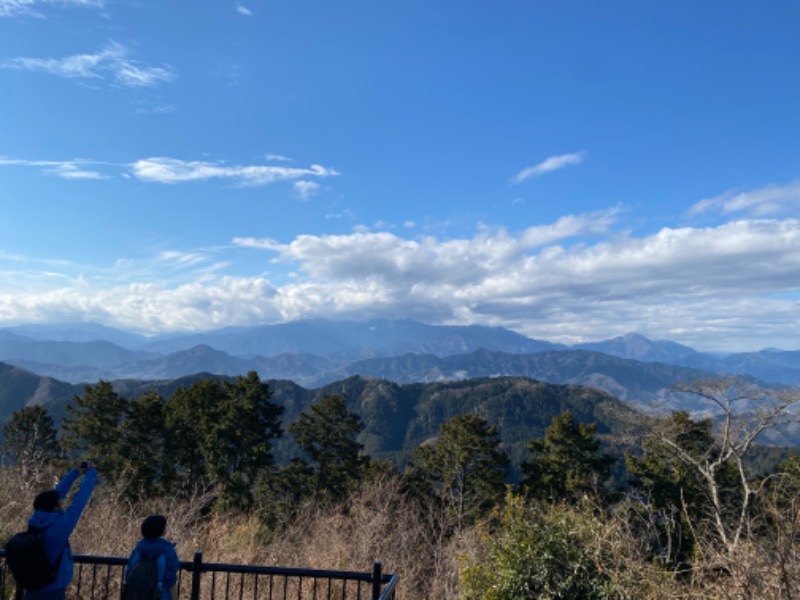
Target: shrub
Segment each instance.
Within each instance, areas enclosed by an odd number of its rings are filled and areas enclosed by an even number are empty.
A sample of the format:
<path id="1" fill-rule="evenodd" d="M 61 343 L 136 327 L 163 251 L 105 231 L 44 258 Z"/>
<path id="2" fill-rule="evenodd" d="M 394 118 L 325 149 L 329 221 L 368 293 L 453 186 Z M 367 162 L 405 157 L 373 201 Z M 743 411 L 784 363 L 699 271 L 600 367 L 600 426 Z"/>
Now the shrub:
<path id="1" fill-rule="evenodd" d="M 482 539 L 486 552 L 486 559 L 464 565 L 462 572 L 463 599 L 518 600 L 526 598 L 611 598 L 611 582 L 601 574 L 592 553 L 594 535 L 591 515 L 569 506 L 528 504 L 519 496 L 509 495 L 504 506 L 495 512 L 494 522 L 485 524 Z"/>

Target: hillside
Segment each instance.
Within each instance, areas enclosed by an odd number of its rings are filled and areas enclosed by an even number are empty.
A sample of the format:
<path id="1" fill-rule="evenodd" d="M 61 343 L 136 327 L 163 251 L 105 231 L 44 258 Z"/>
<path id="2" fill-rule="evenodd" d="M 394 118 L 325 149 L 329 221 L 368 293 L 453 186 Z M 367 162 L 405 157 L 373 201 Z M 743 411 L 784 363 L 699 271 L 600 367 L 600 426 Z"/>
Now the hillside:
<path id="1" fill-rule="evenodd" d="M 355 376 L 314 389 L 307 389 L 285 380 L 268 380 L 275 403 L 284 407 L 283 424 L 294 422 L 303 410 L 327 394 L 342 394 L 346 397 L 348 409 L 360 416 L 366 426 L 359 439 L 370 455 L 386 458 L 399 465 L 407 460 L 414 448 L 437 435 L 440 425 L 455 415 L 470 412 L 476 413 L 498 428 L 505 447 L 517 464 L 522 457 L 529 439 L 542 436 L 553 416 L 569 409 L 581 422 L 598 422 L 598 432 L 607 436 L 627 434 L 637 427 L 640 417 L 615 398 L 595 389 L 574 385 L 554 385 L 522 377 L 481 378 L 450 382 L 399 384 L 376 378 Z M 72 395 L 83 391 L 75 386 L 36 376 L 6 365 L 0 365 L 4 374 L 0 384 L 6 390 L 5 419 L 16 409 L 29 404 L 44 404 L 54 416 L 60 416 Z M 166 397 L 177 389 L 213 375 L 197 374 L 176 380 L 150 381 L 121 380 L 113 383 L 118 394 L 133 398 L 153 389 Z M 277 460 L 286 460 L 297 453 L 288 436 L 276 445 Z"/>

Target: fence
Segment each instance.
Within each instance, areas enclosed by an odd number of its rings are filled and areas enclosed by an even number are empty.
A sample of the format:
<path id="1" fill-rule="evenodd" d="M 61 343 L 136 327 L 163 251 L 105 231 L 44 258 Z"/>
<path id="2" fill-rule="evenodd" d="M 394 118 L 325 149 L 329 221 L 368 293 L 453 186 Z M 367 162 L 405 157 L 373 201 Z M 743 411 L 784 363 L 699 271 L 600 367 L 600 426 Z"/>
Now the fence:
<path id="1" fill-rule="evenodd" d="M 178 584 L 178 598 L 192 600 L 243 600 L 247 599 L 292 600 L 395 600 L 398 575 L 382 574 L 381 562 L 375 562 L 371 572 L 324 570 L 211 563 L 203 562 L 202 552 L 197 551 L 192 561 L 181 561 Z M 115 600 L 119 599 L 127 558 L 75 555 L 74 579 L 67 591 L 68 600 Z M 12 600 L 14 596 L 12 579 L 5 565 L 5 550 L 0 549 L 0 600 Z"/>

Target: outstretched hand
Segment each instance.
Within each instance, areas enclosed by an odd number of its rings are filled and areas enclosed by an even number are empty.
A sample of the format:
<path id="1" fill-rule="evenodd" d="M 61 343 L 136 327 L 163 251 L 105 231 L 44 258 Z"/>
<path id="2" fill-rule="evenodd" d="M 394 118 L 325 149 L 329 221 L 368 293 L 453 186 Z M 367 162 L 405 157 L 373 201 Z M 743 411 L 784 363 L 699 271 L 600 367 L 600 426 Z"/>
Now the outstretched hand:
<path id="1" fill-rule="evenodd" d="M 96 465 L 91 461 L 82 461 L 75 467 L 83 474 L 85 474 L 87 470 L 96 469 Z"/>

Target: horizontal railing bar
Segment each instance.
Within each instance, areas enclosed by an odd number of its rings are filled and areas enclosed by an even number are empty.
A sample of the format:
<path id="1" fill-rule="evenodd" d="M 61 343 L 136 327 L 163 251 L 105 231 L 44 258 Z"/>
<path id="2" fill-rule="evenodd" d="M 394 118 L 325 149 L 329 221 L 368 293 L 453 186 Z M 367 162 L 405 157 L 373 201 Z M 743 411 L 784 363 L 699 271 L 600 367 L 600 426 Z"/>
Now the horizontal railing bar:
<path id="1" fill-rule="evenodd" d="M 269 574 L 299 577 L 314 577 L 327 579 L 354 580 L 368 582 L 372 581 L 372 573 L 362 572 L 325 570 L 270 566 L 240 565 L 202 562 L 202 572 L 223 572 L 257 574 L 265 575 Z M 192 570 L 192 563 L 188 563 L 188 570 Z M 382 580 L 388 581 L 388 577 L 382 577 Z"/>
<path id="2" fill-rule="evenodd" d="M 322 579 L 344 580 L 366 582 L 372 582 L 372 574 L 368 572 L 311 569 L 303 568 L 215 563 L 202 562 L 200 572 L 224 572 L 244 574 L 269 575 L 274 575 L 292 577 L 316 577 Z M 128 558 L 77 554 L 72 557 L 76 563 L 118 566 L 126 566 Z M 194 572 L 194 563 L 190 561 L 180 561 L 180 570 Z M 386 584 L 397 578 L 397 575 L 383 574 L 381 578 L 381 583 Z M 5 550 L 0 547 L 0 558 L 5 558 Z"/>
<path id="3" fill-rule="evenodd" d="M 248 565 L 202 562 L 201 572 L 224 572 L 254 574 L 266 574 L 325 578 L 326 579 L 343 579 L 370 582 L 372 578 L 371 573 L 354 571 L 324 570 L 301 568 L 255 565 Z M 119 566 L 126 566 L 128 558 L 77 554 L 72 557 L 76 563 L 80 563 Z M 180 561 L 180 569 L 187 571 L 194 571 L 193 561 Z M 384 584 L 390 580 L 391 575 L 383 575 L 381 579 Z M 4 550 L 0 549 L 0 558 L 5 555 Z"/>

